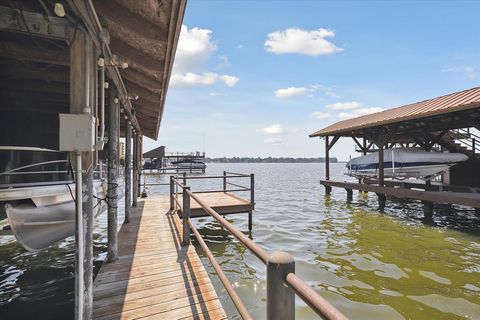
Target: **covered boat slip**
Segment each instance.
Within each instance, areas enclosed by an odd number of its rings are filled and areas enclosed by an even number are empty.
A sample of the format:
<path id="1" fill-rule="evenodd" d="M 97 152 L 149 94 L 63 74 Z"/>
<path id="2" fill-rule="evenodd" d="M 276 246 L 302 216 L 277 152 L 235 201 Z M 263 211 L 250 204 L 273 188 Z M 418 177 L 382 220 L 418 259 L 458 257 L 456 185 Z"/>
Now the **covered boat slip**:
<path id="1" fill-rule="evenodd" d="M 132 209 L 130 223 L 123 225 L 119 233 L 118 246 L 118 260 L 103 265 L 95 279 L 93 290 L 94 299 L 93 312 L 95 319 L 133 319 L 147 317 L 151 319 L 228 319 L 205 269 L 193 246 L 182 246 L 183 227 L 178 215 L 170 207 L 169 196 L 152 196 L 138 201 L 138 206 Z"/>
<path id="2" fill-rule="evenodd" d="M 310 137 L 319 137 L 325 139 L 325 179 L 319 182 L 325 186 L 327 195 L 333 186 L 347 189 L 347 199 L 352 200 L 352 190 L 375 192 L 378 196 L 380 210 L 385 206 L 385 196 L 420 200 L 424 203 L 425 213 L 431 215 L 434 203 L 458 204 L 472 207 L 480 211 L 480 151 L 478 130 L 480 130 L 480 87 L 470 89 L 380 112 L 338 122 L 311 134 Z M 422 184 L 417 181 L 399 176 L 392 180 L 385 179 L 386 173 L 391 177 L 396 164 L 392 166 L 392 157 L 396 157 L 394 161 L 398 162 L 398 156 L 391 150 L 412 150 L 413 147 L 429 152 L 433 150 L 452 153 L 451 155 L 437 153 L 430 156 L 448 160 L 443 161 L 445 168 L 457 162 L 442 174 L 441 184 L 431 181 L 429 176 L 423 178 L 427 180 Z M 356 150 L 367 156 L 359 159 L 352 159 L 351 163 L 358 164 L 353 170 L 363 167 L 371 170 L 371 174 L 360 178 L 358 183 L 330 180 L 329 165 L 329 153 L 340 137 L 352 138 L 356 145 Z M 460 163 L 460 156 L 467 160 Z M 421 157 L 430 157 L 427 152 Z M 429 172 L 429 168 L 424 167 L 425 172 Z M 414 166 L 414 159 L 409 159 Z M 442 166 L 442 161 L 435 164 Z M 350 162 L 345 169 L 349 169 Z"/>
<path id="3" fill-rule="evenodd" d="M 122 0 L 103 1 L 81 0 L 42 1 L 32 0 L 0 1 L 0 74 L 2 78 L 0 85 L 1 105 L 0 145 L 9 150 L 13 148 L 39 148 L 59 151 L 68 156 L 76 185 L 71 197 L 75 199 L 75 213 L 69 221 L 75 220 L 75 319 L 89 319 L 93 318 L 93 227 L 95 203 L 94 172 L 102 160 L 108 160 L 107 194 L 103 200 L 108 208 L 108 262 L 117 260 L 117 214 L 120 188 L 119 171 L 125 169 L 125 223 L 131 220 L 130 209 L 137 206 L 143 135 L 157 140 L 170 77 L 187 0 L 144 1 Z M 9 172 L 9 180 L 2 179 L 1 184 L 10 187 L 29 187 Z M 125 146 L 124 168 L 120 166 L 120 138 L 124 138 Z M 39 187 L 58 182 L 42 178 L 49 173 L 45 168 L 41 181 L 34 181 Z M 0 206 L 8 204 L 15 206 L 20 203 L 0 199 Z M 19 200 L 32 202 L 31 196 Z"/>

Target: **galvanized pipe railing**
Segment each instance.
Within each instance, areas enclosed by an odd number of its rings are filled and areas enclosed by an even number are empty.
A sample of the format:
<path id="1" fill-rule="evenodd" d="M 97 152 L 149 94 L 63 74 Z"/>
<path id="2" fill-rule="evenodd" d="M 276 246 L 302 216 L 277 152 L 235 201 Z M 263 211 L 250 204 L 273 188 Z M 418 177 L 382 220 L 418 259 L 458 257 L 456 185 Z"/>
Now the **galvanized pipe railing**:
<path id="1" fill-rule="evenodd" d="M 174 183 L 183 189 L 184 209 L 185 207 L 185 198 L 189 202 L 193 199 L 209 214 L 214 218 L 237 239 L 240 243 L 246 247 L 267 266 L 267 320 L 280 319 L 295 319 L 295 304 L 294 293 L 298 294 L 301 299 L 307 303 L 322 319 L 335 320 L 343 320 L 347 319 L 344 315 L 309 286 L 300 278 L 295 273 L 295 262 L 292 256 L 284 252 L 275 252 L 270 254 L 253 241 L 238 230 L 219 214 L 200 199 L 187 187 L 179 182 L 172 175 L 170 184 L 171 196 L 170 206 L 173 210 L 173 198 L 180 205 L 178 199 L 174 197 L 173 193 L 174 189 Z M 190 210 L 190 203 L 186 206 L 188 213 L 185 215 L 182 209 L 184 230 L 182 242 L 188 245 L 190 237 L 190 230 L 192 230 L 199 243 L 214 267 L 231 298 L 240 313 L 244 319 L 250 319 L 246 313 L 244 317 L 241 310 L 243 304 L 208 248 L 189 218 Z M 188 232 L 184 229 L 188 227 Z M 253 174 L 251 180 L 253 183 Z"/>
<path id="2" fill-rule="evenodd" d="M 210 207 L 205 204 L 202 200 L 189 190 L 187 192 L 190 196 L 193 199 L 208 213 L 213 217 L 226 229 L 239 241 L 246 247 L 263 262 L 266 263 L 269 255 L 266 251 L 232 225 L 226 221 L 223 217 Z"/>
<path id="3" fill-rule="evenodd" d="M 189 219 L 189 226 L 195 237 L 199 243 L 203 251 L 208 258 L 225 288 L 235 306 L 240 314 L 244 320 L 248 320 L 253 319 L 245 305 L 230 282 L 221 268 L 221 267 L 206 244 L 201 235 L 196 228 L 193 223 Z"/>

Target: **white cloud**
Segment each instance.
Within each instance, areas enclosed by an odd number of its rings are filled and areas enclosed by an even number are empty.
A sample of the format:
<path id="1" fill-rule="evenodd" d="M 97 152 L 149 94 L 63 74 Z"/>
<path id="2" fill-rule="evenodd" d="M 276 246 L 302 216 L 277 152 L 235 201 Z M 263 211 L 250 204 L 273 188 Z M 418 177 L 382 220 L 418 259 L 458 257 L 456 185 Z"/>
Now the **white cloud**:
<path id="1" fill-rule="evenodd" d="M 266 138 L 265 140 L 264 138 L 264 143 L 269 144 L 278 144 L 282 143 L 282 139 L 278 138 Z"/>
<path id="2" fill-rule="evenodd" d="M 233 76 L 227 75 L 220 75 L 215 73 L 209 72 L 205 72 L 201 74 L 192 73 L 191 71 L 186 73 L 178 73 L 172 74 L 170 81 L 170 85 L 174 88 L 187 88 L 200 85 L 206 86 L 215 84 L 218 80 L 224 82 L 227 86 L 231 87 L 235 85 L 239 80 L 239 78 Z"/>
<path id="3" fill-rule="evenodd" d="M 348 102 L 340 103 L 340 102 L 332 104 L 327 105 L 326 108 L 334 110 L 347 110 L 356 109 L 362 107 L 362 104 L 356 101 L 350 101 L 352 102 Z"/>
<path id="4" fill-rule="evenodd" d="M 275 96 L 278 98 L 289 98 L 294 96 L 305 95 L 307 92 L 307 88 L 301 87 L 290 87 L 283 89 L 279 89 L 275 91 Z"/>
<path id="5" fill-rule="evenodd" d="M 312 119 L 313 118 L 320 119 L 325 119 L 330 117 L 331 115 L 332 114 L 323 112 L 317 111 L 316 111 L 311 114 Z"/>
<path id="6" fill-rule="evenodd" d="M 200 72 L 206 62 L 217 49 L 217 45 L 211 40 L 212 31 L 207 29 L 203 29 L 196 27 L 190 29 L 186 26 L 182 25 L 179 41 L 175 57 L 174 65 L 170 82 L 171 86 L 175 88 L 187 88 L 195 86 L 205 86 L 212 85 L 220 81 L 229 87 L 233 87 L 240 79 L 230 75 L 222 75 L 211 72 Z M 224 66 L 229 66 L 230 64 L 227 55 L 221 55 L 219 58 Z"/>
<path id="7" fill-rule="evenodd" d="M 212 31 L 207 29 L 203 29 L 195 27 L 190 29 L 185 25 L 182 25 L 180 36 L 176 52 L 174 64 L 174 72 L 182 73 L 191 72 L 200 69 L 212 54 L 217 50 L 217 46 L 211 40 Z"/>
<path id="8" fill-rule="evenodd" d="M 274 134 L 281 134 L 285 133 L 285 129 L 279 124 L 273 124 L 271 125 L 266 127 L 259 130 L 265 134 L 269 135 Z"/>
<path id="9" fill-rule="evenodd" d="M 238 49 L 242 49 L 243 47 L 242 43 L 241 45 L 240 43 L 237 47 Z"/>
<path id="10" fill-rule="evenodd" d="M 288 28 L 290 29 L 276 31 L 268 34 L 264 46 L 267 51 L 277 54 L 287 54 L 291 53 L 308 55 L 312 56 L 327 55 L 333 54 L 341 51 L 344 49 L 338 47 L 334 44 L 326 39 L 335 36 L 334 31 L 321 28 L 309 31 L 297 28 Z"/>
<path id="11" fill-rule="evenodd" d="M 352 110 L 350 113 L 342 112 L 339 115 L 338 114 L 339 118 L 346 119 L 360 116 L 374 113 L 384 111 L 384 109 L 379 107 L 364 107 L 366 108 L 361 108 Z"/>
<path id="12" fill-rule="evenodd" d="M 457 67 L 452 67 L 446 68 L 441 70 L 441 72 L 446 73 L 454 72 L 458 73 L 462 73 L 466 76 L 472 79 L 477 78 L 478 74 L 479 76 L 479 70 L 478 72 L 477 68 L 470 66 L 455 66 Z"/>
<path id="13" fill-rule="evenodd" d="M 226 94 L 224 93 L 214 92 L 210 92 L 209 95 L 213 97 L 218 96 L 226 96 Z"/>

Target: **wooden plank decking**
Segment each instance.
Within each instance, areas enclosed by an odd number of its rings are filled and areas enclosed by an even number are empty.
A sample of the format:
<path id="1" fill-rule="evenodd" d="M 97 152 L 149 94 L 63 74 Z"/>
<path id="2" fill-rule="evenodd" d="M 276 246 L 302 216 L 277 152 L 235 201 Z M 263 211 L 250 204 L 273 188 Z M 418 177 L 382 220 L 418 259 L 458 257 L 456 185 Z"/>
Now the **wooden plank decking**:
<path id="1" fill-rule="evenodd" d="M 194 192 L 197 197 L 202 201 L 207 204 L 219 214 L 224 214 L 243 213 L 255 210 L 254 209 L 254 203 L 252 203 L 248 200 L 238 196 L 232 193 L 226 192 L 198 193 Z M 191 208 L 191 217 L 196 217 L 209 216 L 201 206 L 193 199 L 191 199 L 190 210 Z M 181 194 L 178 194 L 178 199 L 180 203 L 179 214 L 181 214 L 183 205 L 183 198 Z"/>
<path id="2" fill-rule="evenodd" d="M 119 233 L 119 259 L 111 263 L 105 263 L 101 268 L 94 282 L 94 319 L 223 319 L 227 318 L 210 279 L 192 245 L 185 247 L 181 247 L 182 224 L 177 215 L 169 211 L 169 201 L 168 196 L 154 196 L 138 201 L 138 208 L 132 208 L 132 221 L 128 224 L 124 224 Z"/>

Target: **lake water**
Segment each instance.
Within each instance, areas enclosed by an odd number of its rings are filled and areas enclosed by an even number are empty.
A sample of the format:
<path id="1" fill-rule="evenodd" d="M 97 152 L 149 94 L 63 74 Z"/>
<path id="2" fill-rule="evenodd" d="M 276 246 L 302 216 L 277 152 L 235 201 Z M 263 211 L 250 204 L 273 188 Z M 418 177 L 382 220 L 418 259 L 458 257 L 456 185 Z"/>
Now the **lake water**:
<path id="1" fill-rule="evenodd" d="M 324 175 L 324 164 L 208 164 L 207 175 L 218 175 L 224 170 L 245 173 L 255 173 L 255 187 L 256 209 L 253 215 L 252 239 L 268 251 L 284 250 L 295 257 L 297 274 L 324 297 L 352 319 L 480 319 L 480 219 L 473 210 L 454 206 L 451 211 L 445 207 L 436 208 L 433 219 L 424 219 L 421 204 L 388 199 L 384 213 L 378 213 L 376 195 L 354 193 L 353 201 L 347 204 L 345 189 L 334 188 L 331 196 L 326 196 L 319 181 Z M 40 316 L 45 319 L 63 319 L 73 317 L 73 245 L 73 239 L 68 239 L 40 253 L 29 253 L 22 249 L 9 237 L 2 237 L 0 251 L 0 314 L 2 319 L 22 318 Z M 195 219 L 195 224 L 256 320 L 265 316 L 265 266 L 214 221 L 210 218 Z M 106 254 L 106 215 L 102 215 L 95 223 L 95 266 L 97 270 Z M 234 307 L 206 258 L 202 258 L 221 298 L 226 311 L 233 318 L 238 318 Z M 227 216 L 228 220 L 241 230 L 248 233 L 247 213 Z M 314 319 L 318 318 L 301 300 L 297 299 L 297 319 Z M 221 188 L 221 181 L 202 180 L 191 184 L 193 190 Z M 343 164 L 331 164 L 331 178 L 345 180 Z M 151 187 L 149 193 L 167 193 L 167 187 Z M 167 182 L 167 177 L 155 179 Z"/>

